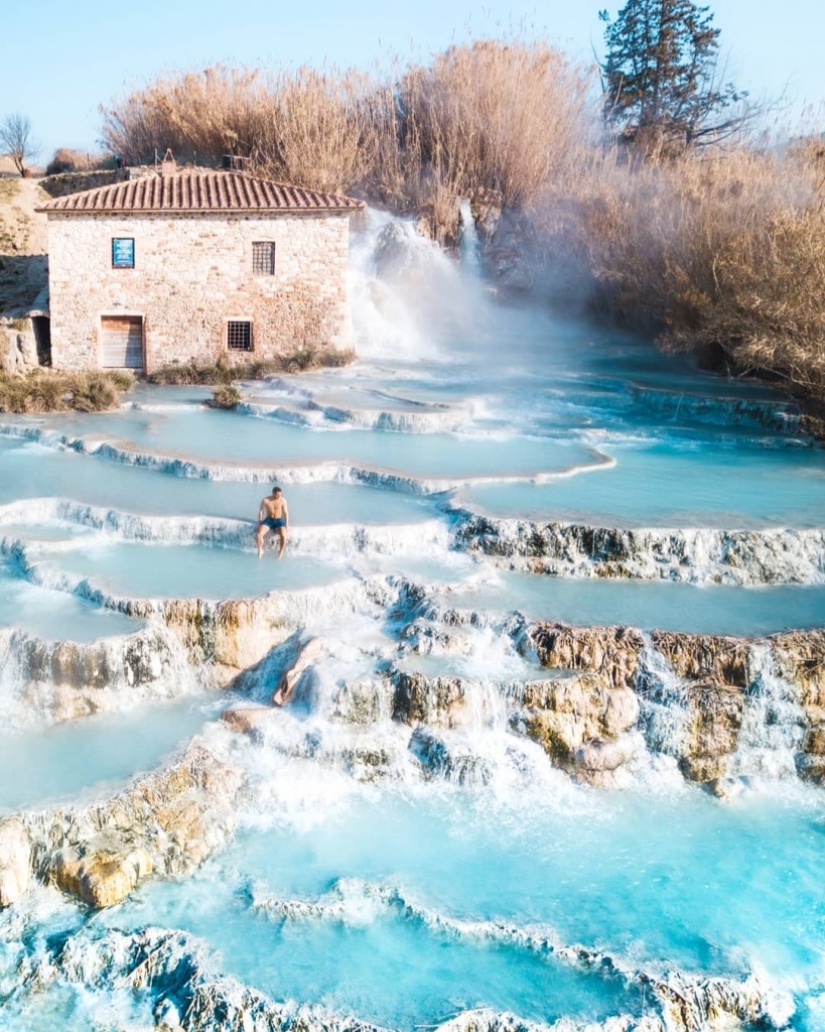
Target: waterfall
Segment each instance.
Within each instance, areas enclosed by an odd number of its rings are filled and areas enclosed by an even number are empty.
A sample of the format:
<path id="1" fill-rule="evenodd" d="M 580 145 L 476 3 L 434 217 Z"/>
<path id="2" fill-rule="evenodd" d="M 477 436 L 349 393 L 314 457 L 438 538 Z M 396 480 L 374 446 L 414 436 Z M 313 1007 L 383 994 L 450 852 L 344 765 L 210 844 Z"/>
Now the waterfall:
<path id="1" fill-rule="evenodd" d="M 479 276 L 481 271 L 480 246 L 475 220 L 473 216 L 469 200 L 465 198 L 460 201 L 459 210 L 461 230 L 460 241 L 460 252 L 463 266 L 475 276 Z"/>
<path id="2" fill-rule="evenodd" d="M 439 357 L 448 343 L 477 333 L 485 325 L 489 312 L 489 301 L 480 289 L 477 277 L 463 276 L 461 269 L 438 244 L 419 233 L 413 222 L 368 208 L 362 230 L 353 237 L 350 253 L 350 294 L 357 353 L 364 358 L 393 358 L 411 361 Z M 468 254 L 477 251 L 474 223 L 466 205 L 471 228 L 462 233 L 461 252 L 467 268 L 474 268 Z"/>
<path id="3" fill-rule="evenodd" d="M 678 758 L 682 754 L 687 733 L 688 710 L 684 684 L 670 668 L 665 659 L 647 640 L 639 658 L 639 668 L 636 678 L 636 691 L 640 700 L 640 724 L 649 750 L 653 753 L 658 753 Z"/>
<path id="4" fill-rule="evenodd" d="M 807 724 L 806 717 L 799 703 L 798 688 L 779 676 L 771 649 L 766 643 L 753 646 L 751 657 L 754 674 L 746 699 L 737 750 L 728 762 L 727 772 L 730 776 L 761 775 L 772 779 L 796 777 L 796 758 L 802 744 Z"/>

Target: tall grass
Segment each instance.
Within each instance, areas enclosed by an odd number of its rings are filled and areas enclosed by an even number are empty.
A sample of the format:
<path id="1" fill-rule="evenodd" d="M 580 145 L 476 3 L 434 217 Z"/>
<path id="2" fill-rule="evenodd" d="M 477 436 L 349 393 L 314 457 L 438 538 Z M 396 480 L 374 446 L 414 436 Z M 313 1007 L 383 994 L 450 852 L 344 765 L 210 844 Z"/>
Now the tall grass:
<path id="1" fill-rule="evenodd" d="M 408 68 L 396 81 L 375 92 L 372 104 L 376 162 L 366 182 L 367 193 L 400 210 L 424 214 L 425 226 L 436 239 L 449 240 L 457 230 L 459 197 L 493 196 L 498 204 L 512 211 L 524 211 L 532 205 L 548 181 L 562 173 L 586 130 L 590 72 L 571 63 L 563 54 L 542 43 L 483 41 L 451 48 L 428 65 Z"/>
<path id="2" fill-rule="evenodd" d="M 171 148 L 178 161 L 217 165 L 224 154 L 246 156 L 255 170 L 276 179 L 294 182 L 323 191 L 348 191 L 363 178 L 371 162 L 370 120 L 361 109 L 362 98 L 370 93 L 369 81 L 357 73 L 318 72 L 308 69 L 271 76 L 246 68 L 218 66 L 161 79 L 116 101 L 102 111 L 104 141 L 128 164 L 142 164 Z"/>
<path id="3" fill-rule="evenodd" d="M 448 247 L 458 240 L 460 198 L 470 198 L 476 210 L 503 210 L 509 217 L 486 235 L 489 248 L 517 246 L 536 267 L 536 286 L 557 300 L 577 299 L 587 310 L 656 335 L 666 349 L 699 349 L 731 373 L 772 376 L 801 392 L 825 397 L 825 153 L 821 146 L 773 149 L 754 142 L 665 160 L 629 161 L 625 150 L 605 144 L 597 132 L 599 100 L 591 73 L 543 42 L 480 41 L 451 48 L 427 63 L 401 67 L 382 79 L 351 71 L 300 71 L 267 76 L 255 70 L 220 67 L 163 78 L 116 101 L 103 111 L 104 141 L 127 161 L 142 162 L 170 146 L 178 158 L 212 165 L 226 152 L 248 156 L 252 170 L 326 191 L 348 191 L 418 218 L 421 229 Z"/>
<path id="4" fill-rule="evenodd" d="M 256 131 L 266 87 L 259 72 L 216 66 L 199 72 L 186 72 L 178 76 L 162 77 L 101 109 L 103 121 L 103 139 L 107 146 L 127 164 L 142 164 L 152 161 L 156 153 L 171 148 L 179 160 L 215 164 L 224 153 L 248 153 Z"/>
<path id="5" fill-rule="evenodd" d="M 558 173 L 573 142 L 581 135 L 590 75 L 545 44 L 482 42 L 450 49 L 428 66 L 410 67 L 383 82 L 353 70 L 320 72 L 304 68 L 267 76 L 256 70 L 220 66 L 160 79 L 102 108 L 104 141 L 127 163 L 141 164 L 170 148 L 179 160 L 215 165 L 225 153 L 246 156 L 255 172 L 325 191 L 354 191 L 405 212 L 427 215 L 426 224 L 433 236 L 449 242 L 458 227 L 458 198 L 490 190 L 505 206 L 523 209 L 536 197 L 546 179 Z"/>
<path id="6" fill-rule="evenodd" d="M 535 212 L 549 280 L 558 275 L 564 283 L 575 277 L 588 295 L 589 304 L 608 319 L 655 333 L 665 349 L 699 351 L 731 374 L 757 373 L 777 378 L 806 393 L 825 394 L 825 221 L 822 216 L 822 188 L 817 166 L 808 152 L 741 148 L 631 168 L 613 150 L 602 154 L 576 178 L 559 186 L 549 184 Z"/>
<path id="7" fill-rule="evenodd" d="M 39 370 L 34 370 L 23 376 L 0 373 L 0 413 L 41 413 L 66 411 L 97 412 L 117 408 L 120 404 L 120 393 L 129 391 L 134 382 L 133 377 L 129 373 L 95 371 L 70 374 Z"/>

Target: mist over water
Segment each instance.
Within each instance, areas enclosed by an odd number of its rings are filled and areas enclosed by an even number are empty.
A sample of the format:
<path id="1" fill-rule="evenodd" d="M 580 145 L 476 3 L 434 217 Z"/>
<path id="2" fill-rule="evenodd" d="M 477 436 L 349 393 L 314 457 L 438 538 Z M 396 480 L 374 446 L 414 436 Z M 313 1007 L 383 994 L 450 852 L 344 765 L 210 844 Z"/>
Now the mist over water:
<path id="1" fill-rule="evenodd" d="M 484 331 L 493 314 L 478 274 L 478 262 L 467 253 L 467 260 L 459 264 L 435 244 L 418 233 L 413 223 L 374 209 L 367 209 L 364 217 L 365 227 L 351 240 L 350 285 L 353 316 L 359 358 L 370 360 L 390 359 L 405 365 L 413 365 L 422 359 L 441 362 L 449 359 L 443 349 Z M 475 243 L 466 246 L 474 252 Z"/>
<path id="2" fill-rule="evenodd" d="M 560 319 L 491 287 L 470 210 L 463 205 L 460 254 L 451 257 L 405 222 L 371 209 L 352 241 L 350 287 L 359 359 L 350 366 L 246 384 L 236 413 L 204 409 L 205 390 L 139 387 L 114 414 L 11 418 L 0 425 L 0 673 L 0 813 L 20 813 L 32 828 L 56 807 L 89 806 L 123 791 L 134 774 L 167 769 L 191 738 L 244 786 L 220 812 L 199 863 L 170 877 L 160 862 L 120 904 L 93 915 L 45 878 L 0 913 L 0 1028 L 86 1027 L 161 1028 L 161 1008 L 175 1006 L 184 1028 L 201 1028 L 184 1003 L 202 989 L 224 1015 L 239 1003 L 277 1027 L 344 1029 L 346 1015 L 384 1027 L 529 1028 L 644 1030 L 726 1027 L 823 1028 L 821 837 L 825 811 L 818 785 L 815 714 L 825 596 L 825 459 L 798 431 L 798 415 L 788 399 L 764 387 L 724 381 L 657 352 L 651 342 Z M 255 556 L 254 527 L 260 497 L 277 479 L 289 502 L 291 527 L 285 559 Z M 171 929 L 177 936 L 154 956 L 165 977 L 135 990 L 134 959 Z M 269 703 L 309 642 L 311 656 L 286 707 Z M 59 811 L 58 847 L 86 819 Z M 668 1008 L 669 991 L 691 1001 L 692 1026 Z M 207 789 L 186 796 L 207 807 Z"/>

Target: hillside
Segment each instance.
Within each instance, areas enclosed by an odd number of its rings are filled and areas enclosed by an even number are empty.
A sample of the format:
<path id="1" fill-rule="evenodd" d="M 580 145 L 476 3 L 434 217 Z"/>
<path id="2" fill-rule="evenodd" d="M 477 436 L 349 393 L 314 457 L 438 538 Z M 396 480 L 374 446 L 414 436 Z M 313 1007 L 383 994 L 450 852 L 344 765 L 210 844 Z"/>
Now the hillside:
<path id="1" fill-rule="evenodd" d="M 11 176 L 4 164 L 0 164 L 0 316 L 15 317 L 24 315 L 47 284 L 47 219 L 34 211 L 35 207 L 49 199 L 36 180 Z"/>

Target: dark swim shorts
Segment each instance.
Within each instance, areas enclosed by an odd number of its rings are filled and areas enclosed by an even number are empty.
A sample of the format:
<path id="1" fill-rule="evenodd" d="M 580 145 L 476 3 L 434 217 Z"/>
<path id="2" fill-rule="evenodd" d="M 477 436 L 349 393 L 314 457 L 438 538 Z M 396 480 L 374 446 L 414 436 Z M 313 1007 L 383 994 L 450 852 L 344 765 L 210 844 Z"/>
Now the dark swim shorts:
<path id="1" fill-rule="evenodd" d="M 286 521 L 282 518 L 267 518 L 262 521 L 262 525 L 266 527 L 270 530 L 273 530 L 286 527 Z"/>

